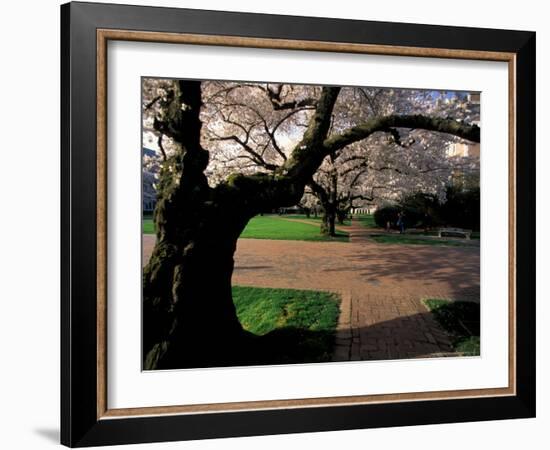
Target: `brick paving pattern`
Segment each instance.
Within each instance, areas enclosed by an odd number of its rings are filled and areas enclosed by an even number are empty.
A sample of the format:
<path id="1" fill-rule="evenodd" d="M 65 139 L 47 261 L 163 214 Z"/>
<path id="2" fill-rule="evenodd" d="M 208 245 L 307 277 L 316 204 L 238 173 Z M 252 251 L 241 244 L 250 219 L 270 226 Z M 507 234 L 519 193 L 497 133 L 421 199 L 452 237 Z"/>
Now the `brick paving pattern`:
<path id="1" fill-rule="evenodd" d="M 325 290 L 338 293 L 341 297 L 340 314 L 333 357 L 334 361 L 399 359 L 451 355 L 451 344 L 447 336 L 421 302 L 422 297 L 443 298 L 454 300 L 479 301 L 479 246 L 459 247 L 400 245 L 378 244 L 368 238 L 369 231 L 354 223 L 351 227 L 339 227 L 350 233 L 350 243 L 242 239 L 238 241 L 233 278 L 233 284 L 266 287 Z M 154 242 L 154 235 L 143 235 L 143 262 L 148 261 Z"/>

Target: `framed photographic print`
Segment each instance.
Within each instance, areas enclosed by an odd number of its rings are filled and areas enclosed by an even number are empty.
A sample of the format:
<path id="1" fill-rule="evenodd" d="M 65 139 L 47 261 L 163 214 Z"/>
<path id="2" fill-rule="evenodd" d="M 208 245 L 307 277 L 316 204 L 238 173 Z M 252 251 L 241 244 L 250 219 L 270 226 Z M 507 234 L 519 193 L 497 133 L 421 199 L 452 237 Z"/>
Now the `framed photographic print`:
<path id="1" fill-rule="evenodd" d="M 62 321 L 62 444 L 86 446 L 530 417 L 535 415 L 535 192 L 535 33 L 527 32 L 71 2 L 61 7 L 62 39 Z"/>

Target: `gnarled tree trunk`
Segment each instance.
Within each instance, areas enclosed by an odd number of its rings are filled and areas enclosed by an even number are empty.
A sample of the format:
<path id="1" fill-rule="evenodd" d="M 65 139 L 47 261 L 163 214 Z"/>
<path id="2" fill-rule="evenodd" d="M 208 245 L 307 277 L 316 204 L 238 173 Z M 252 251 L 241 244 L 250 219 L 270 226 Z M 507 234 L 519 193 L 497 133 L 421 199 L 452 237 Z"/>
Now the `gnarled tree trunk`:
<path id="1" fill-rule="evenodd" d="M 173 100 L 165 106 L 166 118 L 155 123 L 155 127 L 172 138 L 181 145 L 181 151 L 165 162 L 160 175 L 158 200 L 155 212 L 156 244 L 143 274 L 144 311 L 143 316 L 143 355 L 145 369 L 166 368 L 199 365 L 206 360 L 223 365 L 224 347 L 237 344 L 244 334 L 236 314 L 231 295 L 231 278 L 236 241 L 251 215 L 234 207 L 229 199 L 219 202 L 225 192 L 209 188 L 204 171 L 208 162 L 208 153 L 200 145 L 201 122 L 199 118 L 201 103 L 201 84 L 193 81 L 179 81 Z"/>
<path id="2" fill-rule="evenodd" d="M 237 239 L 248 219 L 246 214 L 237 215 L 218 207 L 208 205 L 208 201 L 190 207 L 184 200 L 169 206 L 182 209 L 184 215 L 188 216 L 175 235 L 167 236 L 160 233 L 150 260 L 144 271 L 144 353 L 145 369 L 195 367 L 203 365 L 223 365 L 238 359 L 227 350 L 238 349 L 246 337 L 238 320 L 232 298 L 231 283 Z M 167 216 L 161 209 L 156 216 L 157 224 Z"/>
<path id="3" fill-rule="evenodd" d="M 326 91 L 317 109 L 317 118 L 305 133 L 300 151 L 293 154 L 293 159 L 274 174 L 233 175 L 215 188 L 209 188 L 205 174 L 209 154 L 200 145 L 200 131 L 201 83 L 194 81 L 179 81 L 172 98 L 164 105 L 165 117 L 155 121 L 154 127 L 180 144 L 182 150 L 165 162 L 162 169 L 158 189 L 158 202 L 155 210 L 156 244 L 143 274 L 143 360 L 145 369 L 160 369 L 207 366 L 244 363 L 249 356 L 246 343 L 251 339 L 243 330 L 238 320 L 232 298 L 231 283 L 237 239 L 251 217 L 266 209 L 291 206 L 297 203 L 303 195 L 305 183 L 322 159 L 306 157 L 305 151 L 310 147 L 321 146 L 328 130 L 327 108 L 331 112 L 338 91 Z"/>

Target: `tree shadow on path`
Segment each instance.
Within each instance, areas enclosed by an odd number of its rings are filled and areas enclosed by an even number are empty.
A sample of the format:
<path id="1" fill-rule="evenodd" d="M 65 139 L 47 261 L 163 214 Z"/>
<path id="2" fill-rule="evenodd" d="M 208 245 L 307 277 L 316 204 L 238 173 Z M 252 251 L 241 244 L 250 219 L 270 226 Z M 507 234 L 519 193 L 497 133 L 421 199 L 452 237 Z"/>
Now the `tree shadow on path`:
<path id="1" fill-rule="evenodd" d="M 431 312 L 403 316 L 359 328 L 350 329 L 348 339 L 342 339 L 340 330 L 334 332 L 318 331 L 289 327 L 274 330 L 262 336 L 253 335 L 249 333 L 238 343 L 229 348 L 222 345 L 219 352 L 209 352 L 201 355 L 195 354 L 192 360 L 180 359 L 172 362 L 172 366 L 162 369 L 279 365 L 355 361 L 371 361 L 458 356 L 463 356 L 453 351 L 452 337 L 435 322 Z"/>

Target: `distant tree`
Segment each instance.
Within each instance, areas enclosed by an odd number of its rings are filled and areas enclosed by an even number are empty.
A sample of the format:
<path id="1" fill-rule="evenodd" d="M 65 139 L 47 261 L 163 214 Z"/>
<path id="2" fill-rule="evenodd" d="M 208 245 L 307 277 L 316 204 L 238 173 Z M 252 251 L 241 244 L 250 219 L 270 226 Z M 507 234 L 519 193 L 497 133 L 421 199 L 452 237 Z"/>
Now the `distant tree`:
<path id="1" fill-rule="evenodd" d="M 448 150 L 450 143 L 463 142 L 460 138 L 448 134 L 434 133 L 421 129 L 394 128 L 371 134 L 368 138 L 353 143 L 326 157 L 308 185 L 305 195 L 316 197 L 322 206 L 324 213 L 321 229 L 323 233 L 333 235 L 335 231 L 335 221 L 341 223 L 352 208 L 397 201 L 402 198 L 420 191 L 444 200 L 449 181 L 458 171 L 465 180 L 473 180 L 479 172 L 479 158 L 473 157 L 449 156 Z M 442 114 L 469 121 L 480 119 L 478 106 L 470 103 L 465 95 L 441 93 L 437 96 L 432 92 L 425 91 L 361 88 L 347 88 L 340 91 L 340 101 L 334 106 L 332 127 L 336 128 L 360 117 L 364 120 L 371 120 L 395 113 L 426 112 L 437 115 Z"/>

